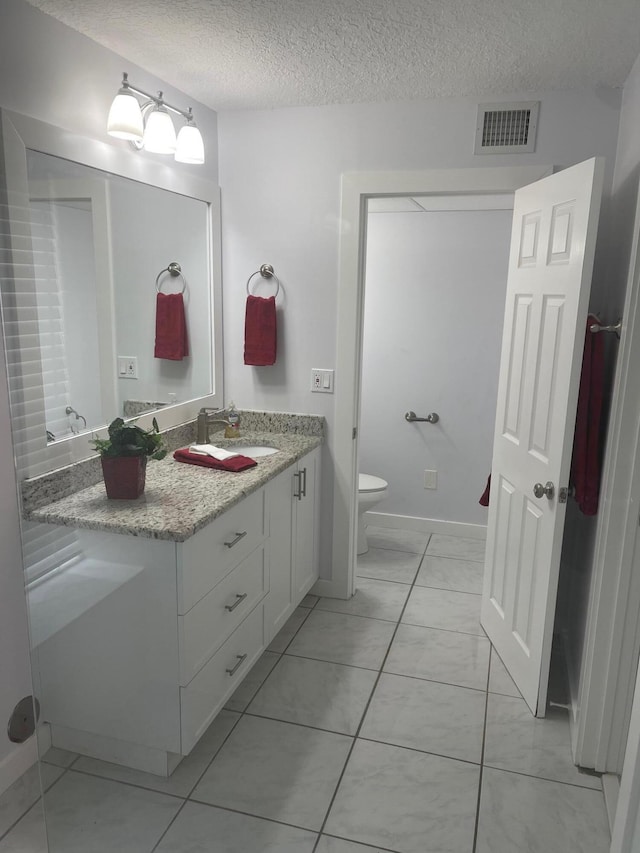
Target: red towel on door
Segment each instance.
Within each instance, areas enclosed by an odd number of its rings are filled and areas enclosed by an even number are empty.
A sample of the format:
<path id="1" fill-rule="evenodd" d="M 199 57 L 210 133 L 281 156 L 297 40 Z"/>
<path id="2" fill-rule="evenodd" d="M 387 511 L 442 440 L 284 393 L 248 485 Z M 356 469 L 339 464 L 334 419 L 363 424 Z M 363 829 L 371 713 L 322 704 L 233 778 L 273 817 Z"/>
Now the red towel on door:
<path id="1" fill-rule="evenodd" d="M 603 395 L 604 391 L 604 342 L 602 333 L 591 333 L 590 325 L 601 322 L 595 316 L 588 315 L 578 402 L 572 461 L 571 479 L 575 489 L 575 498 L 582 513 L 591 516 L 597 514 L 600 479 L 600 435 Z"/>
<path id="2" fill-rule="evenodd" d="M 166 294 L 158 292 L 156 300 L 156 330 L 154 356 L 161 359 L 180 360 L 189 355 L 188 348 L 187 331 L 183 297 L 182 293 Z"/>
<path id="3" fill-rule="evenodd" d="M 482 495 L 478 501 L 481 506 L 488 507 L 490 500 L 491 475 L 489 475 L 485 489 Z"/>
<path id="4" fill-rule="evenodd" d="M 276 359 L 277 337 L 275 297 L 263 298 L 249 295 L 246 302 L 244 363 L 248 365 L 261 366 L 271 365 L 275 363 Z"/>
<path id="5" fill-rule="evenodd" d="M 231 458 L 221 461 L 209 456 L 190 452 L 187 447 L 174 451 L 173 457 L 178 461 L 205 467 L 209 467 L 230 472 L 237 472 L 257 466 L 257 462 L 250 458 L 239 454 Z"/>

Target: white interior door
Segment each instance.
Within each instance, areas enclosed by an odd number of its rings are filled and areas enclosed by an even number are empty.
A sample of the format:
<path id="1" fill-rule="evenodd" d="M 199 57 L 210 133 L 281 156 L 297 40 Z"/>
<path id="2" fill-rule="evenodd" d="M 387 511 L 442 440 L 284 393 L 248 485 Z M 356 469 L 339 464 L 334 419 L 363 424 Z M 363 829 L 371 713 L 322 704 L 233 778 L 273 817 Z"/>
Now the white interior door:
<path id="1" fill-rule="evenodd" d="M 603 177 L 604 160 L 597 157 L 515 191 L 515 198 L 495 430 L 481 623 L 534 714 L 544 717 L 565 510 L 559 491 L 568 484 L 582 356 Z"/>

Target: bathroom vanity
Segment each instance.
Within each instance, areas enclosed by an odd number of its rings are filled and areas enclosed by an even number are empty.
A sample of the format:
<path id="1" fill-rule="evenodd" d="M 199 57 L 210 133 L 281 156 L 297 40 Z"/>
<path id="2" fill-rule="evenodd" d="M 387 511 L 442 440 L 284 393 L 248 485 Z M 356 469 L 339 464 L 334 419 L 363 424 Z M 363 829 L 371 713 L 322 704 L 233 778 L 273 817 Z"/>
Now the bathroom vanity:
<path id="1" fill-rule="evenodd" d="M 146 494 L 136 501 L 107 501 L 101 482 L 26 512 L 31 519 L 74 528 L 79 557 L 29 590 L 33 643 L 39 666 L 38 697 L 55 746 L 162 775 L 169 775 L 183 757 L 188 754 L 318 577 L 318 529 L 321 437 L 317 436 L 256 433 L 243 441 L 277 447 L 279 452 L 256 459 L 257 467 L 238 474 L 186 465 L 169 458 L 148 465 Z"/>

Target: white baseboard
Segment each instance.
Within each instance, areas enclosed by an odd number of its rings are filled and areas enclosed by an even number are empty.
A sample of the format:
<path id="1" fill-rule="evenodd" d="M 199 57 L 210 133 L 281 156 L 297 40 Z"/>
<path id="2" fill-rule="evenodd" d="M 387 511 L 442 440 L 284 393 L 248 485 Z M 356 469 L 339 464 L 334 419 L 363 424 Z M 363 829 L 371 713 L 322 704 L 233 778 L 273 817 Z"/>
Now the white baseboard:
<path id="1" fill-rule="evenodd" d="M 336 581 L 320 577 L 309 591 L 311 594 L 323 597 L 347 599 L 349 596 L 346 591 L 345 581 Z"/>
<path id="2" fill-rule="evenodd" d="M 616 812 L 620 788 L 620 778 L 617 774 L 605 773 L 602 777 L 602 783 L 605 802 L 610 831 L 612 833 Z"/>
<path id="3" fill-rule="evenodd" d="M 38 759 L 38 751 L 36 737 L 32 737 L 23 744 L 16 745 L 14 749 L 0 762 L 0 794 L 17 781 Z"/>
<path id="4" fill-rule="evenodd" d="M 370 524 L 375 526 L 414 531 L 425 533 L 434 533 L 478 539 L 486 539 L 487 527 L 483 525 L 417 517 L 407 516 L 376 512 L 365 512 L 365 520 Z"/>

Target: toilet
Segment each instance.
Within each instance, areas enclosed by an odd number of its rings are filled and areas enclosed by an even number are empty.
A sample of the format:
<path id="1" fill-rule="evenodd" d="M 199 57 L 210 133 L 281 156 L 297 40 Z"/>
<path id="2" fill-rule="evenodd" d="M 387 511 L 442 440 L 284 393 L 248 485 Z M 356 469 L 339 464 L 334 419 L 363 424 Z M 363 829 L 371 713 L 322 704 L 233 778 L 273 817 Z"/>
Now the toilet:
<path id="1" fill-rule="evenodd" d="M 368 474 L 359 473 L 358 478 L 358 531 L 357 554 L 360 555 L 368 552 L 368 544 L 366 536 L 364 520 L 364 513 L 370 510 L 387 496 L 388 483 L 382 478 Z"/>

